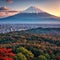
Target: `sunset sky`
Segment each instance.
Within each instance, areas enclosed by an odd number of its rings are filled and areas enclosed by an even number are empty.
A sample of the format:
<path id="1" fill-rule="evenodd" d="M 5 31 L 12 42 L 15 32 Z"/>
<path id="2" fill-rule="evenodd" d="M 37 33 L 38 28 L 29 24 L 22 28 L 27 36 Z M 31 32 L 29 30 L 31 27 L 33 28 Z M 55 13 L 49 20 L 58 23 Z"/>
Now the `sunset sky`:
<path id="1" fill-rule="evenodd" d="M 18 11 L 24 10 L 30 6 L 35 6 L 41 9 L 42 10 L 43 10 L 49 13 L 60 17 L 60 0 L 0 0 L 0 7 L 3 6 L 7 6 L 7 7 L 12 9 L 15 10 L 20 10 Z"/>

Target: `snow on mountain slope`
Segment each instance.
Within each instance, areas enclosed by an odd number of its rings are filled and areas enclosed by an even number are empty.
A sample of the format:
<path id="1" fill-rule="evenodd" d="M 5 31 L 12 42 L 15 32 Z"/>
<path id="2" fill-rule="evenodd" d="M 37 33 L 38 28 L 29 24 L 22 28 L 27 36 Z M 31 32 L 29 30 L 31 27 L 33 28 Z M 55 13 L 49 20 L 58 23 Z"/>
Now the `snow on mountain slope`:
<path id="1" fill-rule="evenodd" d="M 5 23 L 53 23 L 51 24 L 55 23 L 59 23 L 60 22 L 60 18 L 57 17 L 46 12 L 39 9 L 35 7 L 29 7 L 29 8 L 15 15 L 5 18 L 0 19 L 0 22 Z"/>
<path id="2" fill-rule="evenodd" d="M 43 12 L 43 11 L 36 7 L 34 6 L 32 6 L 28 8 L 21 13 L 39 13 Z"/>

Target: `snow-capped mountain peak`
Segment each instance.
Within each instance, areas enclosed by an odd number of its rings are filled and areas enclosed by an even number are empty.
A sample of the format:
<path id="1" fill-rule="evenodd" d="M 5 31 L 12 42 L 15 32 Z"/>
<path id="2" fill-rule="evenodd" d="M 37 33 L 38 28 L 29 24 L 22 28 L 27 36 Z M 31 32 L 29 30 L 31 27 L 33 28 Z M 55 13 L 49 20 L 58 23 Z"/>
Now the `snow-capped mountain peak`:
<path id="1" fill-rule="evenodd" d="M 43 12 L 43 11 L 36 7 L 34 6 L 32 6 L 28 8 L 21 13 L 39 13 Z"/>

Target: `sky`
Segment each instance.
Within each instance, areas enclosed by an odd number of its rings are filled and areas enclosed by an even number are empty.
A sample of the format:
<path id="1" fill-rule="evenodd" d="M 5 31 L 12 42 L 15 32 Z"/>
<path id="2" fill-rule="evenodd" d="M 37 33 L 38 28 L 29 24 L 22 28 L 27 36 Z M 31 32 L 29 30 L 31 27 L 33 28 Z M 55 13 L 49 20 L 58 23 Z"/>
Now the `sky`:
<path id="1" fill-rule="evenodd" d="M 13 10 L 18 10 L 19 11 L 24 10 L 29 7 L 31 6 L 35 6 L 42 10 L 47 12 L 53 15 L 59 16 L 60 18 L 60 0 L 0 0 L 0 8 L 2 6 L 6 6 Z"/>

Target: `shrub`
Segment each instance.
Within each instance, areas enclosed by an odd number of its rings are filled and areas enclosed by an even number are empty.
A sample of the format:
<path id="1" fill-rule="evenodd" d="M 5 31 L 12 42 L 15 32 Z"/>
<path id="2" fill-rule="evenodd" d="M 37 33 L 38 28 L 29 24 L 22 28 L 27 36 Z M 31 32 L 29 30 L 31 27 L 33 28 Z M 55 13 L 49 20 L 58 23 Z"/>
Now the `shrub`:
<path id="1" fill-rule="evenodd" d="M 18 53 L 17 56 L 17 60 L 27 60 L 27 59 L 24 54 L 20 53 Z"/>

